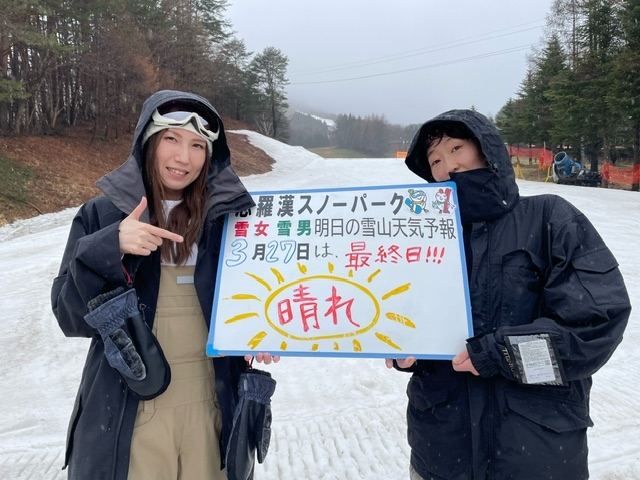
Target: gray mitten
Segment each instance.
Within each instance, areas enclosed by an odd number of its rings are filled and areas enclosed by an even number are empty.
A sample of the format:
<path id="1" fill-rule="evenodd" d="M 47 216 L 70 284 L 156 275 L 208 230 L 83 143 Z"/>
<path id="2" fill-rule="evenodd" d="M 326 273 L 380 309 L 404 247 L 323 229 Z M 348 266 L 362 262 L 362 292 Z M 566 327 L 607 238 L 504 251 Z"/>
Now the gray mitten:
<path id="1" fill-rule="evenodd" d="M 115 290 L 100 295 L 90 301 L 87 306 L 89 311 L 84 318 L 89 325 L 97 329 L 103 339 L 105 355 L 109 364 L 124 376 L 136 380 L 143 380 L 146 376 L 146 368 L 130 337 L 123 328 L 127 319 L 139 314 L 138 303 L 134 289 L 125 290 L 122 286 Z"/>

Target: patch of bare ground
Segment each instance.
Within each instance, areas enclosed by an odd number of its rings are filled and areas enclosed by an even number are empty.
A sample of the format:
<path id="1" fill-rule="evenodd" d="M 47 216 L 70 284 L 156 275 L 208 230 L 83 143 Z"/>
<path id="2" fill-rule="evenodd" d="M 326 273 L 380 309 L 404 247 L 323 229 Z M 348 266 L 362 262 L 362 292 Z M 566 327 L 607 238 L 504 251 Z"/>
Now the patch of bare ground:
<path id="1" fill-rule="evenodd" d="M 0 226 L 22 219 L 30 218 L 40 214 L 56 212 L 66 208 L 78 206 L 100 193 L 94 182 L 103 175 L 116 168 L 126 160 L 130 154 L 132 142 L 132 133 L 122 134 L 116 139 L 102 139 L 94 135 L 90 127 L 81 125 L 67 128 L 53 135 L 0 137 L 0 153 L 14 163 L 30 167 L 35 174 L 26 184 L 27 192 L 22 200 L 5 196 L 4 192 L 0 192 Z M 233 132 L 233 130 L 251 130 L 247 124 L 230 119 L 223 119 L 233 167 L 240 176 L 269 172 L 274 160 L 262 150 L 253 146 L 245 135 Z"/>

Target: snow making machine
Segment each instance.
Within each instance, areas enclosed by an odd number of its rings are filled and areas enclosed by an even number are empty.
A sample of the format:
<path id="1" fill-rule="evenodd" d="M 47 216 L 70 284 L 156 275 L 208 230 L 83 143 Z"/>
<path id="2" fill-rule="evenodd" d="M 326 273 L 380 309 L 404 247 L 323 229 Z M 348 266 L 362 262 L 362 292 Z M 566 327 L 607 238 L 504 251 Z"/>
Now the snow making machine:
<path id="1" fill-rule="evenodd" d="M 602 175 L 598 172 L 587 172 L 583 166 L 571 157 L 568 153 L 562 151 L 555 154 L 552 169 L 552 176 L 555 183 L 560 184 L 597 187 L 602 185 Z"/>

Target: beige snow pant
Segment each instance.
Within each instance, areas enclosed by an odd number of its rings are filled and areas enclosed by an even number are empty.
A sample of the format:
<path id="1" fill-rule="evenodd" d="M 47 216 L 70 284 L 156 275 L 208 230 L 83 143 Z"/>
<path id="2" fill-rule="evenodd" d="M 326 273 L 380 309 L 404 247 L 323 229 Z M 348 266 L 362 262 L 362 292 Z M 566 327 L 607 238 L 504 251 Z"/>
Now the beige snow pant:
<path id="1" fill-rule="evenodd" d="M 162 266 L 158 302 L 153 330 L 171 367 L 171 383 L 163 394 L 150 401 L 140 401 L 132 439 L 129 470 L 129 480 L 225 480 L 227 475 L 220 468 L 219 436 L 221 429 L 221 418 L 215 395 L 214 369 L 210 358 L 205 355 L 208 334 L 193 282 L 194 267 Z"/>
<path id="2" fill-rule="evenodd" d="M 410 465 L 410 480 L 426 480 L 422 477 L 421 477 L 413 467 L 414 466 Z"/>

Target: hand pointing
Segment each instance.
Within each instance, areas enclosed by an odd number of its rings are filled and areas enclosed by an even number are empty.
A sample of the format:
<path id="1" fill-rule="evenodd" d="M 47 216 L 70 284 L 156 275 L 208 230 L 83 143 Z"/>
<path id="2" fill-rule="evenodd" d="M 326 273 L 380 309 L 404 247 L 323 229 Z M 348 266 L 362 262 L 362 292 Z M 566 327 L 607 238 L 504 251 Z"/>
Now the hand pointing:
<path id="1" fill-rule="evenodd" d="M 120 252 L 124 254 L 131 254 L 148 256 L 160 246 L 165 239 L 179 243 L 183 242 L 183 237 L 167 230 L 138 221 L 147 206 L 147 201 L 146 197 L 142 197 L 141 201 L 137 207 L 120 223 L 119 232 Z"/>

